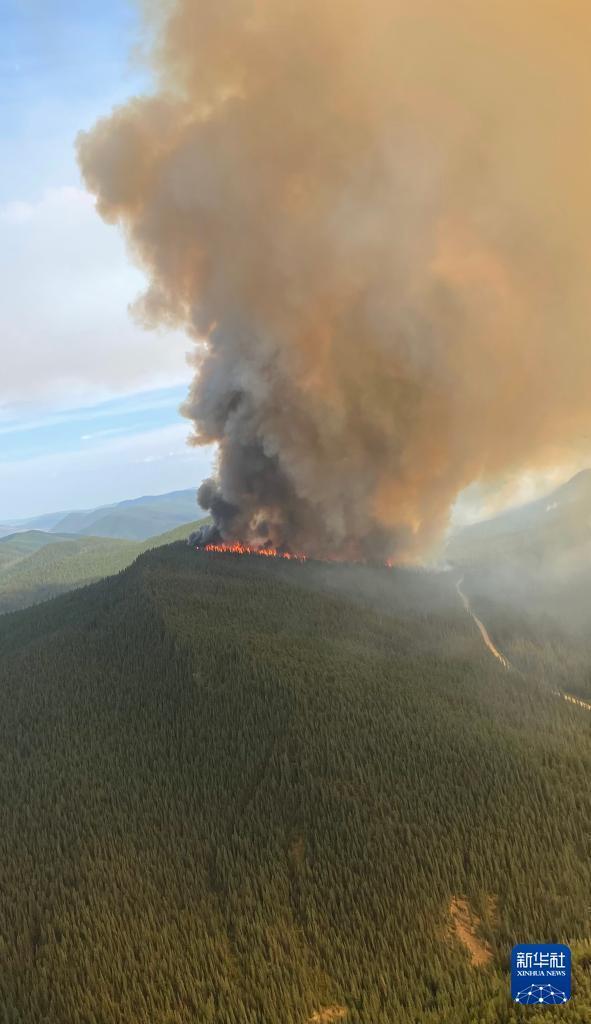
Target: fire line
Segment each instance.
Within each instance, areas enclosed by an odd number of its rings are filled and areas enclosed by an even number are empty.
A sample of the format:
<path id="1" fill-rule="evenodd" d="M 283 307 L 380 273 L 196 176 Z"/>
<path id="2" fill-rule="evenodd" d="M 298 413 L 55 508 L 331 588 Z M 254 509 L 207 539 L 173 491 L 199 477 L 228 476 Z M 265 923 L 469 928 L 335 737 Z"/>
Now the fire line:
<path id="1" fill-rule="evenodd" d="M 226 553 L 244 555 L 254 555 L 262 557 L 272 557 L 303 562 L 307 560 L 307 556 L 302 553 L 281 552 L 274 548 L 265 547 L 259 548 L 237 542 L 233 543 L 207 544 L 202 547 L 196 545 L 196 550 L 200 550 L 212 553 Z"/>

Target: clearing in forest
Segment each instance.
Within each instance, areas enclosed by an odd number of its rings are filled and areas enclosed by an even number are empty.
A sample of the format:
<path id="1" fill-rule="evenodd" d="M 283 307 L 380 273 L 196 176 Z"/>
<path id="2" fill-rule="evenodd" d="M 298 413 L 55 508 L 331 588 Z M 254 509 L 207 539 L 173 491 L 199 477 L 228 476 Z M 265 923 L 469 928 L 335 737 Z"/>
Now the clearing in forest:
<path id="1" fill-rule="evenodd" d="M 344 1006 L 334 1005 L 314 1013 L 309 1019 L 307 1024 L 332 1024 L 332 1022 L 344 1020 L 347 1016 L 348 1012 Z"/>
<path id="2" fill-rule="evenodd" d="M 476 934 L 480 921 L 470 908 L 467 900 L 455 897 L 451 900 L 450 907 L 454 934 L 469 952 L 472 966 L 483 966 L 492 960 L 492 952 L 487 942 Z"/>

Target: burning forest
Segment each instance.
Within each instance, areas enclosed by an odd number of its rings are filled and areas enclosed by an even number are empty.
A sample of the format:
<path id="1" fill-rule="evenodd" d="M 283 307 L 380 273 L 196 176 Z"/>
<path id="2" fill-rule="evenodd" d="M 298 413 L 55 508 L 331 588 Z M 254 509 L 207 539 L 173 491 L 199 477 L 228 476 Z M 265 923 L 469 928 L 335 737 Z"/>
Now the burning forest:
<path id="1" fill-rule="evenodd" d="M 273 558 L 302 562 L 307 560 L 307 556 L 303 553 L 295 553 L 285 550 L 281 550 L 268 546 L 255 546 L 243 544 L 239 542 L 228 543 L 224 542 L 216 526 L 206 526 L 191 534 L 187 540 L 188 545 L 198 550 L 208 553 L 242 555 L 253 555 L 262 557 Z"/>
<path id="2" fill-rule="evenodd" d="M 173 0 L 160 4 L 146 3 L 155 89 L 115 110 L 78 138 L 79 165 L 103 219 L 121 226 L 150 284 L 134 310 L 144 325 L 182 327 L 193 341 L 194 381 L 182 411 L 193 422 L 192 444 L 217 444 L 217 473 L 200 488 L 199 501 L 215 522 L 210 543 L 346 559 L 413 560 L 436 544 L 459 492 L 476 481 L 484 485 L 565 460 L 590 430 L 591 300 L 587 277 L 591 248 L 588 111 L 590 18 L 588 4 L 569 3 L 568 17 L 557 17 L 555 5 L 475 4 L 459 0 L 345 1 L 227 0 L 208 4 Z"/>
<path id="3" fill-rule="evenodd" d="M 234 554 L 241 555 L 251 555 L 297 561 L 306 561 L 306 556 L 303 554 L 296 554 L 271 548 L 252 547 L 237 543 L 231 544 L 220 543 L 216 544 L 205 544 L 202 549 L 207 552 L 212 553 Z"/>

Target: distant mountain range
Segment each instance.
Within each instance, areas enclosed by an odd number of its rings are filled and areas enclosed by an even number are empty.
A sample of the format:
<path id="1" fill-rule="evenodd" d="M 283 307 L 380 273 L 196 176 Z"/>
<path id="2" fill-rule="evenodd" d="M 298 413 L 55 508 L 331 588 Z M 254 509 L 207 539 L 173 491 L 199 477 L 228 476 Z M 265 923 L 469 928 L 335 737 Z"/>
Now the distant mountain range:
<path id="1" fill-rule="evenodd" d="M 88 510 L 55 512 L 24 520 L 0 523 L 0 537 L 22 532 L 41 531 L 45 534 L 110 538 L 115 539 L 141 541 L 195 520 L 199 513 L 195 489 L 187 489 L 154 496 L 146 496 Z M 28 543 L 35 543 L 30 537 Z"/>
<path id="2" fill-rule="evenodd" d="M 511 509 L 491 519 L 464 528 L 449 538 L 446 550 L 447 561 L 459 566 L 498 566 L 505 563 L 527 566 L 533 569 L 547 567 L 573 567 L 591 561 L 591 469 L 585 469 L 544 497 L 517 508 Z"/>

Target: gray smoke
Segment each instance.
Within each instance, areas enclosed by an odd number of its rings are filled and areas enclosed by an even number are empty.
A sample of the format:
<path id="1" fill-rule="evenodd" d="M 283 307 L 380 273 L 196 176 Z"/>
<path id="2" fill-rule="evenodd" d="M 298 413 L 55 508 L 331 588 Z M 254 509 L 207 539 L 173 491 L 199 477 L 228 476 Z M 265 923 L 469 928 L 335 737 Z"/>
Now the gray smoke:
<path id="1" fill-rule="evenodd" d="M 204 547 L 211 544 L 220 544 L 223 540 L 220 530 L 215 524 L 208 524 L 201 527 L 197 530 L 191 532 L 187 540 L 187 545 L 195 547 Z"/>

